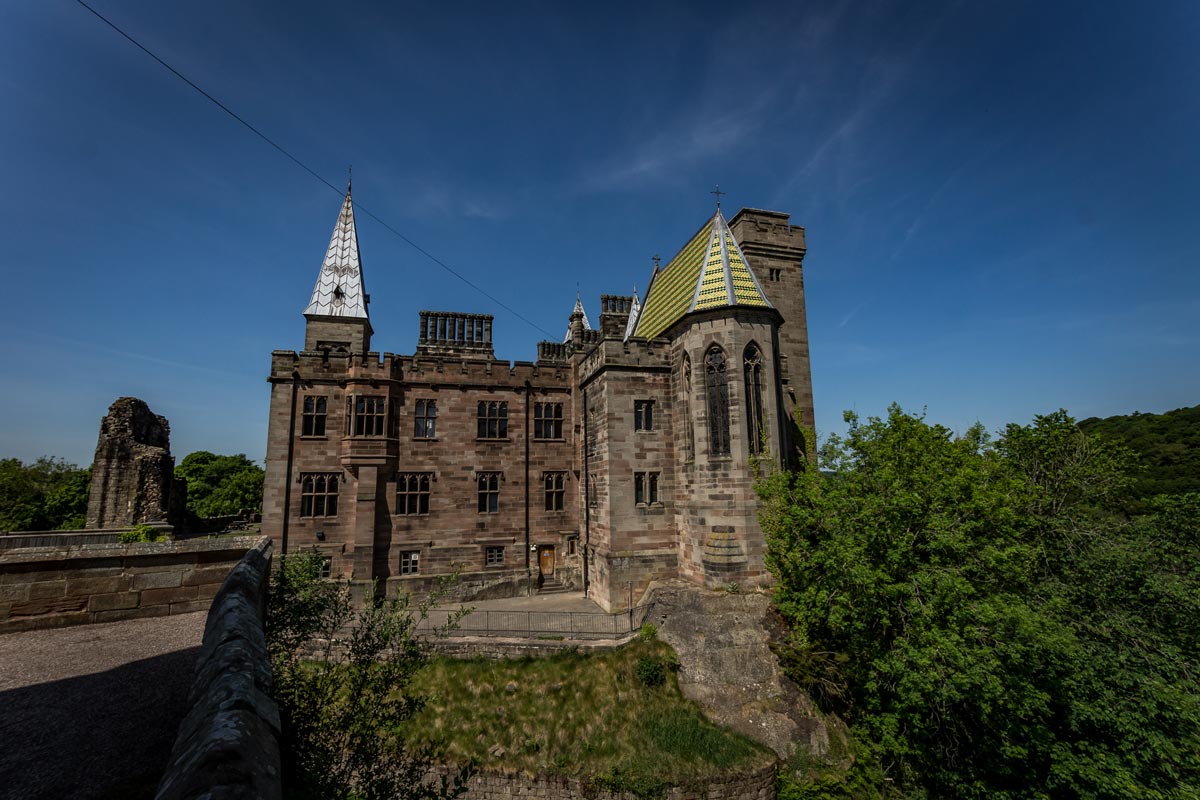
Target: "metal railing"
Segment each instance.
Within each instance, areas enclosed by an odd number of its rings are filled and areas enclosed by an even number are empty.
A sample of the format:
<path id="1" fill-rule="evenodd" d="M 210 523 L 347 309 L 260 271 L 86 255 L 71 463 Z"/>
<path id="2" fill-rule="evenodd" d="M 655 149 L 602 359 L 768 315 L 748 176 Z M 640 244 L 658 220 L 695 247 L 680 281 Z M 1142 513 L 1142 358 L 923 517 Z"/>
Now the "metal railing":
<path id="1" fill-rule="evenodd" d="M 552 640 L 577 639 L 610 639 L 623 637 L 639 630 L 651 611 L 653 604 L 648 604 L 614 614 L 594 612 L 505 610 L 493 609 L 473 610 L 459 619 L 455 629 L 447 631 L 448 637 L 487 636 Z M 450 616 L 455 612 L 451 609 L 437 609 L 430 612 L 429 617 L 418 624 L 417 634 L 432 634 L 445 625 Z"/>

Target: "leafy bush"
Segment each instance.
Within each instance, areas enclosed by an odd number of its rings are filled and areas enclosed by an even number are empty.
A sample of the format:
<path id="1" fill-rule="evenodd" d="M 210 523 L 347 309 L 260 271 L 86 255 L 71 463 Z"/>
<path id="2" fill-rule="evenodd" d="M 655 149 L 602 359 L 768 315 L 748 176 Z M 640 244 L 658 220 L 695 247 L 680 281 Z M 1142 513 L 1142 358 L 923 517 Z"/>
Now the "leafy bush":
<path id="1" fill-rule="evenodd" d="M 657 627 L 650 623 L 644 623 L 639 630 L 639 634 L 642 639 L 646 641 L 651 641 L 655 639 L 657 635 Z"/>
<path id="2" fill-rule="evenodd" d="M 665 682 L 666 674 L 666 668 L 663 660 L 655 656 L 641 656 L 636 663 L 635 670 L 636 677 L 642 685 L 648 688 L 654 688 L 660 686 Z"/>
<path id="3" fill-rule="evenodd" d="M 142 523 L 135 526 L 128 530 L 118 533 L 118 541 L 124 544 L 160 541 L 165 538 L 160 530 L 151 525 Z"/>
<path id="4" fill-rule="evenodd" d="M 760 482 L 769 566 L 777 575 L 776 604 L 791 628 L 781 653 L 785 669 L 814 693 L 821 705 L 847 718 L 891 785 L 885 795 L 957 798 L 1167 798 L 1200 795 L 1200 546 L 1200 494 L 1154 500 L 1151 514 L 1129 522 L 1119 513 L 1131 472 L 1130 452 L 1080 432 L 1065 411 L 1039 417 L 1029 426 L 1010 425 L 995 444 L 978 425 L 960 436 L 892 406 L 886 419 L 859 420 L 851 414 L 845 440 L 833 436 L 822 452 L 826 472 L 777 473 Z M 796 797 L 838 796 L 837 779 L 796 790 Z"/>
<path id="5" fill-rule="evenodd" d="M 398 730 L 423 707 L 424 700 L 411 691 L 411 679 L 428 657 L 422 643 L 414 635 L 417 621 L 425 616 L 429 603 L 413 606 L 406 594 L 367 603 L 355 611 L 349 582 L 320 579 L 321 557 L 316 553 L 283 556 L 272 576 L 266 624 L 275 685 L 274 695 L 281 709 L 285 795 L 291 798 L 377 800 L 456 797 L 463 789 L 467 772 L 430 784 L 425 778 L 432 764 L 427 752 L 411 750 Z"/>

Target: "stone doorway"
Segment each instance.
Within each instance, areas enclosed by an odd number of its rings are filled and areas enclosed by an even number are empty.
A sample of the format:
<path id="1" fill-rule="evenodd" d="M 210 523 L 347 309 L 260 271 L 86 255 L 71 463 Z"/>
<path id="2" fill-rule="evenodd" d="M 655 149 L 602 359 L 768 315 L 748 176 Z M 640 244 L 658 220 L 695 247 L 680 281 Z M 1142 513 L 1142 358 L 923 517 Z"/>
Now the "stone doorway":
<path id="1" fill-rule="evenodd" d="M 556 561 L 556 554 L 554 545 L 539 546 L 538 551 L 538 561 L 540 577 L 540 582 L 553 581 L 554 577 Z"/>

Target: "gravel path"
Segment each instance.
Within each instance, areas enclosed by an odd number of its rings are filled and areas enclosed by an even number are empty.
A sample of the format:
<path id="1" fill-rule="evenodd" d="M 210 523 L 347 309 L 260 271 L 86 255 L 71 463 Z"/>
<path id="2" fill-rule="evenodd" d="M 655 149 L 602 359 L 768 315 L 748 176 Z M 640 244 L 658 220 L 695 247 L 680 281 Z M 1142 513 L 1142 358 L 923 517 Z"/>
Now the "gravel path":
<path id="1" fill-rule="evenodd" d="M 207 614 L 197 613 L 2 635 L 0 639 L 0 777 L 0 798 L 73 798 L 83 800 L 151 798 L 170 753 L 178 724 L 182 717 Z"/>

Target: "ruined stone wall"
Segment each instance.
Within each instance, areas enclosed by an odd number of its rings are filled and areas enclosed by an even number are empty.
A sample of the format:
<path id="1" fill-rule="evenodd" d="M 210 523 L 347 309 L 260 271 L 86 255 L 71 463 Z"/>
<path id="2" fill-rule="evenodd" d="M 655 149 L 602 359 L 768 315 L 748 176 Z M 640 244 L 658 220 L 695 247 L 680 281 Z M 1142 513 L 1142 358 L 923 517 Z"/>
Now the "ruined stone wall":
<path id="1" fill-rule="evenodd" d="M 225 577 L 256 539 L 252 537 L 220 537 L 184 541 L 125 544 L 83 544 L 0 551 L 0 633 L 49 627 L 106 622 L 143 617 L 188 613 L 206 609 Z"/>
<path id="2" fill-rule="evenodd" d="M 180 520 L 172 515 L 172 497 L 174 460 L 170 453 L 169 424 L 164 417 L 153 414 L 145 402 L 136 398 L 122 397 L 113 403 L 101 424 L 92 470 L 87 518 L 87 528 L 107 528 L 166 521 L 176 523 Z M 176 502 L 174 512 L 182 510 Z"/>
<path id="3" fill-rule="evenodd" d="M 272 550 L 271 539 L 262 536 L 231 571 L 211 604 L 189 700 L 190 710 L 178 730 L 170 762 L 159 785 L 155 800 L 182 800 L 201 797 L 254 800 L 282 798 L 279 740 L 280 723 L 278 706 L 271 697 L 273 682 L 263 625 Z"/>

